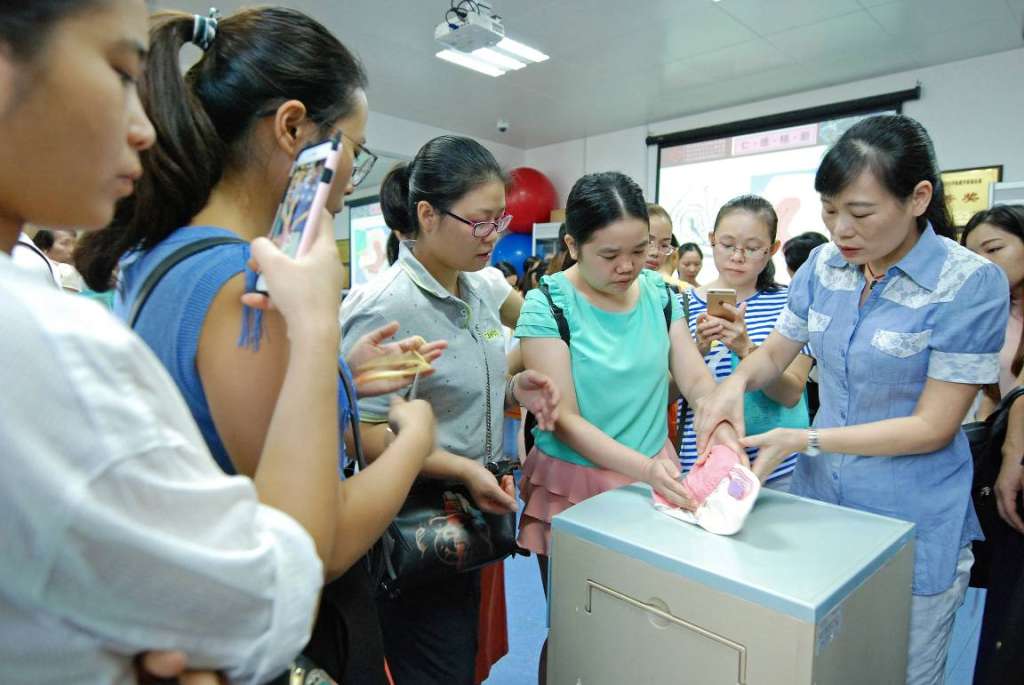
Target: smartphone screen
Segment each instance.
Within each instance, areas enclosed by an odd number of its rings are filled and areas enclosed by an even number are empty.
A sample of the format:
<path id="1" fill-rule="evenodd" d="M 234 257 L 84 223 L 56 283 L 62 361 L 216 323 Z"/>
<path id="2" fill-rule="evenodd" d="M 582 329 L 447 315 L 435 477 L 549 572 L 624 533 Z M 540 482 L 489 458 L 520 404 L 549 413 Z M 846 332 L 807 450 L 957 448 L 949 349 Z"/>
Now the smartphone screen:
<path id="1" fill-rule="evenodd" d="M 736 307 L 736 292 L 732 289 L 708 289 L 707 294 L 707 311 L 709 315 L 725 319 L 730 321 L 734 321 L 734 315 L 724 308 L 724 303 Z"/>
<path id="2" fill-rule="evenodd" d="M 314 222 L 324 209 L 341 149 L 341 138 L 339 134 L 326 141 L 309 146 L 302 150 L 293 165 L 287 187 L 278 209 L 268 237 L 286 254 L 293 258 L 305 254 L 314 236 L 313 231 L 307 232 L 306 228 L 312 218 Z M 255 289 L 260 292 L 267 292 L 261 276 Z"/>

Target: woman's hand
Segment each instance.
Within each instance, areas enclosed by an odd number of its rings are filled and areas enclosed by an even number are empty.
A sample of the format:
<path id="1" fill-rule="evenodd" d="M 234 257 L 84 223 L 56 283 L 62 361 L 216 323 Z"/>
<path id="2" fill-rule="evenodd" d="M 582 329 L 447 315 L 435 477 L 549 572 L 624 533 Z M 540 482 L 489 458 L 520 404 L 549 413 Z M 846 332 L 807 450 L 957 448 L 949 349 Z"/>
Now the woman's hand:
<path id="1" fill-rule="evenodd" d="M 706 356 L 709 352 L 712 344 L 720 333 L 722 320 L 715 317 L 711 317 L 705 313 L 697 315 L 696 324 L 696 341 L 698 349 L 702 357 Z"/>
<path id="2" fill-rule="evenodd" d="M 136 657 L 136 671 L 137 679 L 140 684 L 175 682 L 181 685 L 222 685 L 226 681 L 215 671 L 187 671 L 187 656 L 181 651 L 150 651 Z"/>
<path id="3" fill-rule="evenodd" d="M 361 337 L 352 348 L 346 358 L 346 362 L 355 375 L 357 396 L 362 397 L 369 397 L 393 393 L 410 385 L 413 381 L 414 375 L 391 378 L 381 378 L 373 380 L 360 380 L 359 367 L 381 357 L 416 351 L 430 364 L 439 358 L 448 345 L 446 341 L 425 342 L 421 336 L 412 336 L 399 341 L 387 342 L 399 329 L 399 323 L 394 321 Z M 419 377 L 424 378 L 434 373 L 433 369 L 421 371 Z M 388 366 L 374 368 L 374 371 L 388 371 Z"/>
<path id="4" fill-rule="evenodd" d="M 735 319 L 731 321 L 709 316 L 709 320 L 719 324 L 718 331 L 710 338 L 719 340 L 724 344 L 741 359 L 745 358 L 754 348 L 748 336 L 745 322 L 746 304 L 744 301 L 738 308 L 727 303 L 723 305 Z"/>
<path id="5" fill-rule="evenodd" d="M 671 461 L 659 457 L 655 457 L 648 460 L 643 469 L 643 481 L 650 485 L 654 491 L 672 505 L 692 512 L 696 508 L 695 504 L 688 495 L 680 480 L 681 473 L 678 465 Z"/>
<path id="6" fill-rule="evenodd" d="M 710 451 L 712 437 L 723 423 L 729 424 L 737 438 L 742 438 L 744 434 L 744 418 L 743 414 L 744 398 L 744 389 L 743 381 L 734 375 L 727 378 L 713 390 L 695 403 L 695 412 L 694 427 L 697 437 L 697 449 L 700 456 L 706 455 Z M 727 431 L 721 435 L 722 443 L 732 446 L 729 442 L 730 436 Z"/>
<path id="7" fill-rule="evenodd" d="M 1016 454 L 1004 454 L 1004 459 L 995 484 L 997 510 L 1001 518 L 1010 526 L 1019 533 L 1024 534 L 1024 524 L 1018 506 L 1018 496 L 1024 487 L 1024 467 L 1020 463 L 1020 456 Z"/>
<path id="8" fill-rule="evenodd" d="M 420 459 L 420 467 L 433 450 L 436 444 L 436 420 L 430 404 L 423 400 L 417 400 L 407 401 L 397 395 L 392 397 L 388 417 L 391 430 L 397 435 L 407 431 L 422 431 L 425 448 L 421 450 L 409 450 Z"/>
<path id="9" fill-rule="evenodd" d="M 745 447 L 758 448 L 758 453 L 751 470 L 758 476 L 762 483 L 766 482 L 769 475 L 777 468 L 780 463 L 792 454 L 804 450 L 807 444 L 807 431 L 799 429 L 781 429 L 777 428 L 763 434 L 745 437 L 740 441 Z"/>
<path id="10" fill-rule="evenodd" d="M 513 378 L 512 393 L 516 401 L 536 417 L 540 429 L 546 431 L 554 431 L 558 415 L 558 405 L 561 400 L 559 390 L 551 379 L 542 373 L 528 369 L 517 374 Z"/>
<path id="11" fill-rule="evenodd" d="M 500 484 L 493 474 L 484 466 L 473 460 L 466 459 L 463 472 L 460 477 L 460 481 L 467 487 L 474 501 L 482 511 L 495 514 L 504 514 L 517 511 L 518 507 L 514 494 L 514 483 L 510 492 L 502 486 L 510 483 Z"/>

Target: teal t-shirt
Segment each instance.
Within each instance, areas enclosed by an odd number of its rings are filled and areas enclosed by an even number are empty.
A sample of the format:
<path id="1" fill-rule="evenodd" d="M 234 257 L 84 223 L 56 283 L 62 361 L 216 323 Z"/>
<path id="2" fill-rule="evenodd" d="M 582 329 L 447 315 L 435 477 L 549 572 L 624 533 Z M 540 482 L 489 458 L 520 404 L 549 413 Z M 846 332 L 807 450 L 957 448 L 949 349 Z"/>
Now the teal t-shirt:
<path id="1" fill-rule="evenodd" d="M 661 277 L 653 271 L 644 270 L 638 279 L 641 294 L 634 308 L 627 312 L 609 312 L 594 306 L 560 273 L 543 278 L 556 305 L 562 308 L 570 330 L 570 358 L 576 396 L 581 416 L 617 441 L 649 457 L 655 456 L 663 449 L 667 435 L 668 380 L 670 344 L 664 314 L 665 301 L 671 301 L 673 322 L 683 317 L 678 298 L 670 296 Z M 528 292 L 514 334 L 520 338 L 561 338 L 547 299 L 538 288 Z M 536 446 L 550 457 L 593 468 L 593 463 L 557 439 L 554 434 L 537 428 L 534 432 Z"/>

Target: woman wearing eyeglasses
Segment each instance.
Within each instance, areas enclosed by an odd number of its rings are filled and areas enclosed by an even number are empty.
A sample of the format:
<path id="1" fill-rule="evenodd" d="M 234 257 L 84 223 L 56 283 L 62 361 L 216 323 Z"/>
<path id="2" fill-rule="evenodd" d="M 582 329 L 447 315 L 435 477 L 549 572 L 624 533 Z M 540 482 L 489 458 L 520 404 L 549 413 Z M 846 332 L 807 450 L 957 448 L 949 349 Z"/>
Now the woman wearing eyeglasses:
<path id="1" fill-rule="evenodd" d="M 678 242 L 673 233 L 673 227 L 671 218 L 667 211 L 659 205 L 654 203 L 647 203 L 647 208 L 650 220 L 650 237 L 645 267 L 658 273 L 668 284 L 681 293 L 687 289 L 686 284 L 679 281 L 676 272 L 678 257 L 676 253 Z"/>
<path id="2" fill-rule="evenodd" d="M 198 31 L 206 18 L 167 11 L 151 19 L 147 73 L 139 88 L 142 102 L 158 133 L 156 143 L 143 159 L 144 173 L 134 196 L 120 205 L 112 227 L 87 239 L 78 264 L 93 289 L 107 290 L 112 269 L 120 258 L 121 281 L 114 312 L 127 319 L 142 285 L 164 259 L 180 247 L 207 238 L 237 238 L 243 240 L 210 248 L 175 265 L 152 291 L 134 327 L 166 367 L 184 396 L 214 458 L 226 473 L 253 476 L 280 415 L 274 404 L 290 387 L 283 382 L 292 342 L 279 311 L 257 311 L 240 305 L 241 295 L 254 289 L 256 275 L 249 267 L 249 240 L 268 234 L 295 158 L 303 147 L 341 133 L 344 147 L 326 207 L 333 214 L 341 210 L 343 199 L 367 175 L 375 158 L 364 149 L 367 114 L 365 71 L 353 55 L 324 27 L 299 11 L 277 8 L 244 10 L 218 20 L 211 31 Z M 433 421 L 429 406 L 422 402 L 396 403 L 389 413 L 400 433 L 393 447 L 371 468 L 338 484 L 334 554 L 324 562 L 329 583 L 324 589 L 313 638 L 305 653 L 336 679 L 349 683 L 385 683 L 383 649 L 369 578 L 359 561 L 396 514 L 433 443 Z M 398 325 L 379 328 L 350 349 L 347 361 L 353 366 L 397 347 L 418 347 L 430 359 L 440 353 L 440 345 L 422 345 L 420 340 L 386 344 Z M 285 449 L 310 450 L 345 427 L 350 410 L 345 392 L 338 386 L 338 411 L 333 419 Z M 194 42 L 205 52 L 182 79 L 178 54 L 186 42 Z M 292 476 L 285 469 L 263 477 L 271 487 L 287 487 Z M 395 390 L 396 381 L 358 386 L 359 394 Z"/>
<path id="3" fill-rule="evenodd" d="M 709 240 L 712 245 L 714 263 L 719 274 L 716 280 L 688 292 L 688 323 L 706 363 L 719 382 L 729 376 L 737 362 L 746 357 L 767 338 L 786 305 L 787 289 L 774 281 L 774 266 L 771 260 L 781 245 L 777 240 L 777 216 L 769 201 L 754 195 L 743 195 L 730 200 L 719 210 Z M 775 383 L 763 390 L 768 399 L 788 408 L 801 403 L 812 359 L 800 354 Z M 735 320 L 708 315 L 707 293 L 709 289 L 731 289 L 736 291 L 737 309 L 726 305 Z M 693 424 L 694 416 L 692 407 L 686 410 L 680 456 L 684 470 L 689 470 L 697 459 L 696 438 Z M 787 490 L 797 457 L 796 453 L 790 455 L 769 474 L 760 474 L 770 487 Z M 756 472 L 756 450 L 748 448 L 748 454 Z M 807 426 L 808 418 L 805 414 L 802 425 Z"/>
<path id="4" fill-rule="evenodd" d="M 479 273 L 489 262 L 494 246 L 512 218 L 505 213 L 506 177 L 490 152 L 472 139 L 444 135 L 425 144 L 411 162 L 388 174 L 380 194 L 403 198 L 415 240 L 401 243 L 398 261 L 366 287 L 358 301 L 341 309 L 344 351 L 351 341 L 394 319 L 401 323 L 400 335 L 415 334 L 447 342 L 446 354 L 435 364 L 435 375 L 417 382 L 417 395 L 431 403 L 438 420 L 438 446 L 424 464 L 422 476 L 464 483 L 479 509 L 494 513 L 514 512 L 517 508 L 511 476 L 500 485 L 484 464 L 501 459 L 505 404 L 525 406 L 535 413 L 541 426 L 550 427 L 556 417 L 558 394 L 550 380 L 539 372 L 525 371 L 508 378 L 499 307 L 487 278 Z M 383 599 L 379 604 L 387 658 L 397 684 L 473 685 L 480 611 L 480 572 L 467 572 L 446 580 L 404 590 L 399 597 Z M 360 398 L 363 443 L 368 459 L 373 459 L 393 441 L 387 422 L 388 397 Z"/>

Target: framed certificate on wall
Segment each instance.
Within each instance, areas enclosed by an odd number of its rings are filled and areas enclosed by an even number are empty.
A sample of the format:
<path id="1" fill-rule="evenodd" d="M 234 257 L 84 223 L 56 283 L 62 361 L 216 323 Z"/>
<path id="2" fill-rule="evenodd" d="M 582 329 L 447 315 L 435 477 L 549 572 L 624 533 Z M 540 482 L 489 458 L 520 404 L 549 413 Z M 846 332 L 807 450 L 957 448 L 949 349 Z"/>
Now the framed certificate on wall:
<path id="1" fill-rule="evenodd" d="M 954 226 L 962 229 L 975 213 L 990 206 L 991 185 L 1002 180 L 1003 165 L 991 166 L 949 170 L 941 172 L 943 188 L 947 208 Z"/>

